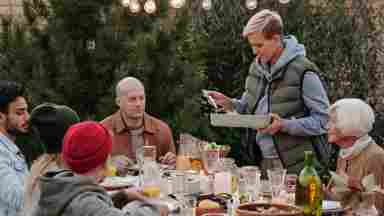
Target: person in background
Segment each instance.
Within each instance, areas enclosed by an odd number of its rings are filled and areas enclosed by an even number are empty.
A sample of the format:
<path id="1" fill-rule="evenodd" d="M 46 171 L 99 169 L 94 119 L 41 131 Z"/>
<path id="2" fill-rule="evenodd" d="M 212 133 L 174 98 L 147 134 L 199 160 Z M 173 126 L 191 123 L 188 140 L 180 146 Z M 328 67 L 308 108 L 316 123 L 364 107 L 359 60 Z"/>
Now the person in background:
<path id="1" fill-rule="evenodd" d="M 62 216 L 84 215 L 101 216 L 140 216 L 167 215 L 167 211 L 163 209 L 147 203 L 145 198 L 140 193 L 133 191 L 126 191 L 127 200 L 134 200 L 125 207 L 123 211 L 114 207 L 111 199 L 103 187 L 98 184 L 104 180 L 107 167 L 107 161 L 112 149 L 112 137 L 106 128 L 98 122 L 86 121 L 72 125 L 67 131 L 64 137 L 61 155 L 66 169 L 47 172 L 45 175 L 39 178 L 39 185 L 41 192 L 40 199 L 36 211 L 31 215 L 38 216 L 49 216 L 53 215 Z"/>
<path id="2" fill-rule="evenodd" d="M 327 110 L 329 106 L 329 102 L 326 92 L 318 75 L 319 68 L 307 58 L 304 45 L 300 44 L 293 35 L 284 36 L 282 19 L 278 13 L 266 9 L 258 12 L 250 18 L 243 30 L 243 36 L 248 42 L 256 56 L 250 67 L 248 76 L 245 83 L 245 91 L 240 100 L 231 98 L 217 91 L 208 91 L 208 95 L 225 111 L 236 111 L 241 114 L 271 115 L 272 123 L 266 128 L 258 129 L 257 134 L 254 129 L 247 130 L 245 143 L 242 147 L 242 157 L 249 163 L 258 163 L 262 157 L 261 164 L 262 170 L 277 167 L 285 167 L 290 172 L 299 172 L 304 164 L 304 150 L 310 150 L 315 152 L 318 160 L 326 162 L 327 150 L 325 143 L 321 141 L 321 135 L 326 134 Z"/>
<path id="3" fill-rule="evenodd" d="M 23 155 L 15 143 L 16 136 L 17 136 L 21 133 L 26 133 L 28 130 L 28 118 L 29 120 L 28 106 L 25 89 L 21 84 L 10 81 L 0 80 L 0 174 L 1 178 L 0 191 L 0 215 L 15 216 L 19 213 L 24 203 L 25 185 L 25 180 L 29 173 L 27 164 Z"/>
<path id="4" fill-rule="evenodd" d="M 382 188 L 384 187 L 384 150 L 375 143 L 375 141 L 367 134 L 372 130 L 375 119 L 374 111 L 369 105 L 360 99 L 349 98 L 336 101 L 329 109 L 329 121 L 327 126 L 328 130 L 328 142 L 340 146 L 340 151 L 338 156 L 336 173 L 348 177 L 348 186 L 353 190 L 362 190 L 362 179 L 366 176 L 373 174 L 375 179 L 376 184 Z M 328 193 L 331 197 L 338 200 L 345 201 L 350 198 L 350 194 L 341 194 L 336 192 L 331 184 Z M 381 216 L 384 214 L 384 195 L 376 194 L 375 201 L 375 206 Z M 355 191 L 350 192 L 355 194 Z M 346 205 L 351 204 L 346 202 Z"/>
<path id="5" fill-rule="evenodd" d="M 104 119 L 101 123 L 110 131 L 113 136 L 113 140 L 112 155 L 118 157 L 122 154 L 132 160 L 136 160 L 136 150 L 143 147 L 145 145 L 151 145 L 156 146 L 157 154 L 157 159 L 160 163 L 174 165 L 176 161 L 175 146 L 172 135 L 172 131 L 166 123 L 150 115 L 145 112 L 146 100 L 144 85 L 137 78 L 131 77 L 126 77 L 119 81 L 116 87 L 116 104 L 120 107 L 118 111 Z M 112 161 L 116 161 L 118 169 L 124 163 L 124 160 L 114 160 L 112 157 Z"/>
<path id="6" fill-rule="evenodd" d="M 23 210 L 25 215 L 29 212 L 33 212 L 36 207 L 40 197 L 40 191 L 38 185 L 38 178 L 49 171 L 56 170 L 64 168 L 62 159 L 61 159 L 60 154 L 62 147 L 62 141 L 67 130 L 73 124 L 80 122 L 80 118 L 76 112 L 67 106 L 50 103 L 43 103 L 32 110 L 29 123 L 30 132 L 35 136 L 39 143 L 44 148 L 45 152 L 34 161 L 31 168 L 31 175 L 28 177 L 26 190 L 25 201 Z"/>

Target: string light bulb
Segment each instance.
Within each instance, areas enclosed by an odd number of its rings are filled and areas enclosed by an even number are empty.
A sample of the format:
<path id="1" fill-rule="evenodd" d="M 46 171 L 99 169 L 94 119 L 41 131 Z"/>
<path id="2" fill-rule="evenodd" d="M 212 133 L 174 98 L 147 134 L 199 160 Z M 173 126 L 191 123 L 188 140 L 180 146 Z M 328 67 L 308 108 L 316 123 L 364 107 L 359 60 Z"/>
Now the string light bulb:
<path id="1" fill-rule="evenodd" d="M 246 0 L 246 6 L 249 10 L 253 10 L 257 8 L 258 3 L 257 0 Z"/>
<path id="2" fill-rule="evenodd" d="M 155 12 L 157 8 L 156 5 L 155 1 L 153 0 L 147 0 L 144 5 L 144 11 L 149 14 L 151 14 Z"/>
<path id="3" fill-rule="evenodd" d="M 169 2 L 170 6 L 176 9 L 178 9 L 182 7 L 186 4 L 186 0 L 170 0 Z"/>
<path id="4" fill-rule="evenodd" d="M 140 12 L 141 8 L 141 6 L 138 0 L 130 0 L 129 7 L 129 8 L 132 13 L 136 13 Z"/>
<path id="5" fill-rule="evenodd" d="M 212 0 L 202 0 L 202 8 L 205 10 L 211 10 L 212 6 Z"/>
<path id="6" fill-rule="evenodd" d="M 95 40 L 87 40 L 86 43 L 87 50 L 92 51 L 94 51 L 96 48 L 96 44 Z"/>
<path id="7" fill-rule="evenodd" d="M 123 7 L 129 7 L 130 1 L 131 0 L 122 0 L 121 3 Z"/>
<path id="8" fill-rule="evenodd" d="M 282 4 L 286 4 L 290 2 L 290 0 L 280 0 L 278 1 Z"/>

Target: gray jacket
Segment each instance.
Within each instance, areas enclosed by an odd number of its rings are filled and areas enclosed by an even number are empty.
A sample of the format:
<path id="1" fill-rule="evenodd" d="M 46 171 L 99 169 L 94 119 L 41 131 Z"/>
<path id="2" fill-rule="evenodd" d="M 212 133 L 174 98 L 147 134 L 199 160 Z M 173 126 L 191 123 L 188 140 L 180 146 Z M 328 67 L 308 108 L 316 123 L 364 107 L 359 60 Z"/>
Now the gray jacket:
<path id="1" fill-rule="evenodd" d="M 71 171 L 57 171 L 55 172 L 49 172 L 44 176 L 40 178 L 40 184 L 41 196 L 37 207 L 32 215 L 35 216 L 112 216 L 145 216 L 160 215 L 158 209 L 151 205 L 138 202 L 133 202 L 127 205 L 123 211 L 114 207 L 111 199 L 104 189 L 95 183 L 93 179 L 87 177 L 74 175 Z"/>

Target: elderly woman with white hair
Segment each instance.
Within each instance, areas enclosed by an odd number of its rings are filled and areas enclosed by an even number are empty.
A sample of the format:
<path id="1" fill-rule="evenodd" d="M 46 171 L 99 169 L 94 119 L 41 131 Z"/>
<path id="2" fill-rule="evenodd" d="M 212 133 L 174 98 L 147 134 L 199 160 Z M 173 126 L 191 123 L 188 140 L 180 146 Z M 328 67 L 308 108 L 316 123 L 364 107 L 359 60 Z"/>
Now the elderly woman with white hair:
<path id="1" fill-rule="evenodd" d="M 329 111 L 328 134 L 328 141 L 340 147 L 340 153 L 337 162 L 337 173 L 341 175 L 348 175 L 348 185 L 351 189 L 358 190 L 362 190 L 362 179 L 366 176 L 373 174 L 377 185 L 384 187 L 384 150 L 374 142 L 374 141 L 368 134 L 372 129 L 375 118 L 374 112 L 370 106 L 360 99 L 349 98 L 339 100 L 330 107 Z M 381 216 L 384 214 L 384 199 L 378 195 L 375 198 L 375 206 Z M 350 198 L 345 195 L 335 193 L 331 188 L 331 192 L 333 191 L 333 197 L 338 197 L 341 201 L 345 201 Z"/>

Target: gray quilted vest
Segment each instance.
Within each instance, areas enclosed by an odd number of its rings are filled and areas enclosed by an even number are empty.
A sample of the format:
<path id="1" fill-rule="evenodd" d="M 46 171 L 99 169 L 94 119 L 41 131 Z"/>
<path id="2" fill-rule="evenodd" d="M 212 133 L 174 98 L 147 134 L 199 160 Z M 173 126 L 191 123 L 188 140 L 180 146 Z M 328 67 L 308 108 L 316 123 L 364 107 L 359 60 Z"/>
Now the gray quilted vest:
<path id="1" fill-rule="evenodd" d="M 255 72 L 256 68 L 252 64 L 246 82 L 246 95 L 248 102 L 247 113 L 253 113 L 257 104 L 264 94 L 266 86 L 269 84 L 270 86 L 268 94 L 269 96 L 270 111 L 278 114 L 283 118 L 289 119 L 296 118 L 301 118 L 310 115 L 302 99 L 302 85 L 304 74 L 308 71 L 315 72 L 319 71 L 316 65 L 311 62 L 304 56 L 298 56 L 289 62 L 282 70 L 281 76 L 277 79 L 273 80 L 269 83 L 265 78 L 261 76 L 257 76 Z M 319 166 L 326 164 L 329 156 L 326 147 L 324 136 L 293 136 L 279 131 L 273 138 L 275 147 L 280 158 L 285 168 L 292 173 L 298 173 L 304 167 L 304 151 L 310 150 L 315 152 Z"/>

